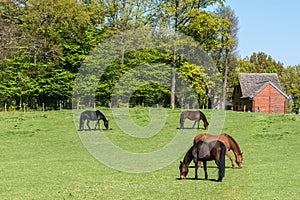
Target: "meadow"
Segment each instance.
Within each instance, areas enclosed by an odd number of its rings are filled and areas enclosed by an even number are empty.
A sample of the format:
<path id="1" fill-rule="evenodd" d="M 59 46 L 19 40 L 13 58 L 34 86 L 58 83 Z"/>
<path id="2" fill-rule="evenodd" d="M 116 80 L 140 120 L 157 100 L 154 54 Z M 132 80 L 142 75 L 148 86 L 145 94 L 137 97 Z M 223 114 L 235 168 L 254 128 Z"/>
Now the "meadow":
<path id="1" fill-rule="evenodd" d="M 185 152 L 178 156 L 178 159 L 162 169 L 145 173 L 131 173 L 115 170 L 101 163 L 90 154 L 82 143 L 73 119 L 73 113 L 70 109 L 61 111 L 35 112 L 0 112 L 0 199 L 205 199 L 300 199 L 300 193 L 300 153 L 299 149 L 300 129 L 300 116 L 290 114 L 282 115 L 226 111 L 226 117 L 223 132 L 227 133 L 234 137 L 239 144 L 244 156 L 243 168 L 230 168 L 231 162 L 226 158 L 226 166 L 225 176 L 222 183 L 209 180 L 203 180 L 203 169 L 199 169 L 199 180 L 193 180 L 194 172 L 192 168 L 186 180 L 179 180 L 179 161 L 183 159 Z M 149 152 L 160 148 L 169 142 L 175 135 L 179 126 L 180 109 L 167 110 L 165 125 L 161 133 L 147 139 L 143 139 L 125 136 L 122 131 L 117 125 L 110 109 L 100 108 L 108 116 L 112 130 L 103 132 L 114 144 L 126 150 L 136 152 Z M 130 109 L 131 118 L 134 122 L 145 127 L 150 121 L 148 114 L 148 109 L 139 107 Z M 210 179 L 216 179 L 218 172 L 213 161 L 209 162 L 208 174 Z M 211 110 L 203 110 L 210 122 Z M 206 130 L 189 130 L 195 135 Z M 187 126 L 191 126 L 192 122 L 187 122 Z M 133 158 L 127 162 L 134 162 Z M 93 134 L 99 134 L 95 130 Z"/>

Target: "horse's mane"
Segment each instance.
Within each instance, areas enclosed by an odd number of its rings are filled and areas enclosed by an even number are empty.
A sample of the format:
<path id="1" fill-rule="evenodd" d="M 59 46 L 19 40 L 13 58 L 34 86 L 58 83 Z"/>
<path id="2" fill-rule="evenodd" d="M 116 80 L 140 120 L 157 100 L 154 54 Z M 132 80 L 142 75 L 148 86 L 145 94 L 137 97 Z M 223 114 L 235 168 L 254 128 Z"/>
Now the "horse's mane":
<path id="1" fill-rule="evenodd" d="M 187 152 L 183 160 L 183 163 L 186 164 L 190 164 L 191 160 L 192 162 L 193 155 L 192 157 L 192 152 L 194 145 L 187 151 Z"/>
<path id="2" fill-rule="evenodd" d="M 199 110 L 200 113 L 203 117 L 206 122 L 207 120 L 207 119 L 203 112 L 202 112 Z"/>
<path id="3" fill-rule="evenodd" d="M 234 138 L 229 135 L 225 133 L 224 134 L 224 135 L 234 142 L 239 152 L 241 153 L 241 152 L 240 148 L 238 144 L 235 140 Z"/>
<path id="4" fill-rule="evenodd" d="M 103 113 L 98 110 L 94 111 L 100 115 L 102 120 L 104 121 L 108 121 Z"/>

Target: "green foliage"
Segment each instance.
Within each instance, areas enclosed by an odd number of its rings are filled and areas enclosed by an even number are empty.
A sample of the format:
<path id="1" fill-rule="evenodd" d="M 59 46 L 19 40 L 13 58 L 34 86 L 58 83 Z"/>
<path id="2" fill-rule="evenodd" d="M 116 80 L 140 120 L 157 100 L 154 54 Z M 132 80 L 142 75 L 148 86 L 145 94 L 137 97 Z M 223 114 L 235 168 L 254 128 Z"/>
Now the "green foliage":
<path id="1" fill-rule="evenodd" d="M 276 73 L 280 75 L 283 71 L 284 69 L 283 64 L 274 60 L 271 56 L 266 54 L 262 52 L 258 52 L 260 53 L 254 53 L 249 57 L 251 58 L 246 58 L 243 60 L 241 60 L 241 63 L 239 68 L 240 70 L 240 72 L 255 73 Z"/>
<path id="2" fill-rule="evenodd" d="M 292 97 L 291 101 L 292 103 L 291 111 L 297 113 L 299 113 L 300 105 L 300 65 L 294 67 L 290 67 L 290 66 L 285 69 L 284 68 L 284 72 L 281 77 L 282 77 L 282 86 L 286 92 L 286 93 Z"/>
<path id="3" fill-rule="evenodd" d="M 295 86 L 296 82 L 289 82 L 287 78 L 293 72 L 289 69 L 285 70 L 282 63 L 276 61 L 264 53 L 254 53 L 250 58 L 238 59 L 235 53 L 237 42 L 238 21 L 231 9 L 223 6 L 225 0 L 171 0 L 151 1 L 136 0 L 117 1 L 109 0 L 101 1 L 97 0 L 81 1 L 72 0 L 68 1 L 46 0 L 13 1 L 9 0 L 1 0 L 0 5 L 0 48 L 0 103 L 2 108 L 5 102 L 10 109 L 21 109 L 23 103 L 33 109 L 43 103 L 47 103 L 50 109 L 56 109 L 61 102 L 66 106 L 70 108 L 74 80 L 80 68 L 94 48 L 113 35 L 143 27 L 151 27 L 158 31 L 164 28 L 171 31 L 178 31 L 192 37 L 194 41 L 199 42 L 201 46 L 214 61 L 218 69 L 216 76 L 221 77 L 224 82 L 223 92 L 226 88 L 230 97 L 233 86 L 237 84 L 238 72 L 257 72 L 278 73 L 281 83 L 286 83 L 284 87 L 288 94 L 293 97 L 293 112 L 299 108 L 298 91 Z M 95 87 L 96 105 L 108 106 L 111 102 L 115 85 L 124 75 L 137 66 L 152 63 L 161 63 L 178 71 L 181 78 L 187 81 L 198 96 L 199 101 L 206 101 L 210 97 L 209 90 L 217 85 L 216 81 L 204 70 L 205 65 L 196 66 L 186 60 L 181 60 L 174 49 L 169 52 L 165 52 L 160 49 L 142 49 L 138 51 L 126 52 L 126 44 L 118 46 L 120 52 L 119 57 L 110 63 L 100 80 L 96 80 L 96 75 L 90 80 L 84 80 L 90 84 L 94 81 L 99 82 Z M 168 105 L 173 94 L 168 87 L 160 86 L 156 83 L 142 84 L 133 95 L 131 99 L 132 105 L 149 104 L 160 101 L 161 105 Z M 89 93 L 82 84 L 82 98 L 88 98 Z M 219 6 L 214 12 L 207 12 L 206 7 Z M 93 60 L 90 65 L 97 65 L 100 61 Z M 165 75 L 161 73 L 154 76 Z M 153 73 L 148 76 L 153 77 Z"/>

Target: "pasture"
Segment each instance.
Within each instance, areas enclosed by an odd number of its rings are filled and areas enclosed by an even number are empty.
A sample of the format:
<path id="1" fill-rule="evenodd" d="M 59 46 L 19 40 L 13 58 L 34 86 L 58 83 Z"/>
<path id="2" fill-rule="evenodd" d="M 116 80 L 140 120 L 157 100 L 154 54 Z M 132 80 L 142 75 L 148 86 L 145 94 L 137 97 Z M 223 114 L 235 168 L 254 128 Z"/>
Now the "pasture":
<path id="1" fill-rule="evenodd" d="M 63 111 L 35 112 L 14 112 L 0 113 L 0 179 L 0 199 L 205 199 L 299 199 L 300 195 L 300 150 L 300 115 L 269 115 L 258 113 L 240 113 L 226 110 L 226 119 L 223 130 L 235 138 L 244 154 L 243 168 L 230 169 L 231 162 L 226 156 L 226 164 L 225 177 L 221 183 L 209 180 L 202 180 L 204 176 L 202 167 L 198 171 L 199 180 L 193 180 L 194 172 L 191 168 L 187 180 L 179 180 L 179 161 L 183 159 L 185 152 L 178 156 L 178 160 L 163 169 L 147 173 L 129 173 L 117 171 L 106 166 L 92 157 L 83 145 L 78 135 L 74 124 L 72 111 L 67 110 Z M 101 110 L 109 119 L 112 130 L 103 132 L 113 143 L 129 151 L 138 152 L 155 151 L 169 142 L 176 133 L 179 125 L 180 110 L 167 110 L 165 127 L 162 132 L 148 139 L 141 139 L 125 136 L 115 123 L 110 110 L 102 108 Z M 139 125 L 147 125 L 150 121 L 147 108 L 138 107 L 130 110 L 132 119 Z M 213 161 L 208 163 L 208 179 L 217 179 L 218 171 Z M 207 132 L 203 128 L 203 122 L 200 121 L 201 130 L 186 130 L 194 133 Z M 210 123 L 210 110 L 203 110 Z M 193 122 L 187 121 L 185 126 L 192 126 Z M 128 160 L 129 163 L 135 160 Z M 93 134 L 97 134 L 96 130 Z"/>

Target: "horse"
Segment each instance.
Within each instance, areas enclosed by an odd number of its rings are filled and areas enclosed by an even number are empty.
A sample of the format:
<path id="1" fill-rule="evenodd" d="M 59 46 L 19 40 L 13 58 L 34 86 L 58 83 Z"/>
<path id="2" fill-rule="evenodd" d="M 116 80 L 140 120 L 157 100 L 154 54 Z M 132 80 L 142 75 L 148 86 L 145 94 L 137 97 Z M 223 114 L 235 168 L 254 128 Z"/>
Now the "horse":
<path id="1" fill-rule="evenodd" d="M 195 121 L 193 126 L 192 128 L 194 129 L 196 123 L 198 122 L 198 130 L 199 128 L 199 122 L 201 119 L 204 123 L 204 127 L 207 131 L 208 130 L 208 126 L 209 124 L 205 115 L 200 111 L 184 111 L 181 113 L 180 122 L 180 129 L 183 129 L 184 127 L 184 122 L 187 117 L 189 120 L 193 120 Z"/>
<path id="2" fill-rule="evenodd" d="M 217 180 L 218 182 L 222 182 L 222 180 L 225 175 L 225 160 L 226 146 L 222 142 L 215 140 L 217 141 L 208 142 L 202 141 L 200 140 L 189 149 L 186 154 L 183 161 L 180 161 L 180 165 L 179 167 L 180 173 L 180 177 L 181 179 L 185 179 L 188 173 L 189 164 L 190 164 L 193 159 L 195 166 L 195 179 L 199 178 L 198 177 L 198 161 L 202 161 L 203 163 L 205 176 L 205 180 L 207 180 L 208 176 L 207 171 L 207 161 L 215 160 L 215 162 L 219 170 L 219 176 Z"/>
<path id="3" fill-rule="evenodd" d="M 85 111 L 81 113 L 80 118 L 80 126 L 79 130 L 84 130 L 84 124 L 85 120 L 87 121 L 87 125 L 90 131 L 91 129 L 89 125 L 89 122 L 92 121 L 97 121 L 95 125 L 94 130 L 96 130 L 98 125 L 100 131 L 100 120 L 103 120 L 105 126 L 107 130 L 109 126 L 109 123 L 107 119 L 106 118 L 103 113 L 102 113 L 98 110 L 95 111 Z"/>
<path id="4" fill-rule="evenodd" d="M 226 154 L 229 158 L 230 159 L 232 164 L 232 168 L 234 168 L 234 161 L 230 153 L 228 152 L 231 150 L 233 151 L 236 159 L 235 161 L 240 168 L 241 168 L 243 164 L 242 163 L 243 157 L 242 153 L 238 144 L 234 139 L 234 138 L 227 134 L 226 133 L 218 135 L 212 135 L 204 133 L 196 136 L 195 136 L 194 140 L 194 144 L 201 140 L 202 141 L 204 141 L 209 142 L 214 140 L 218 140 L 224 143 L 226 147 Z"/>

